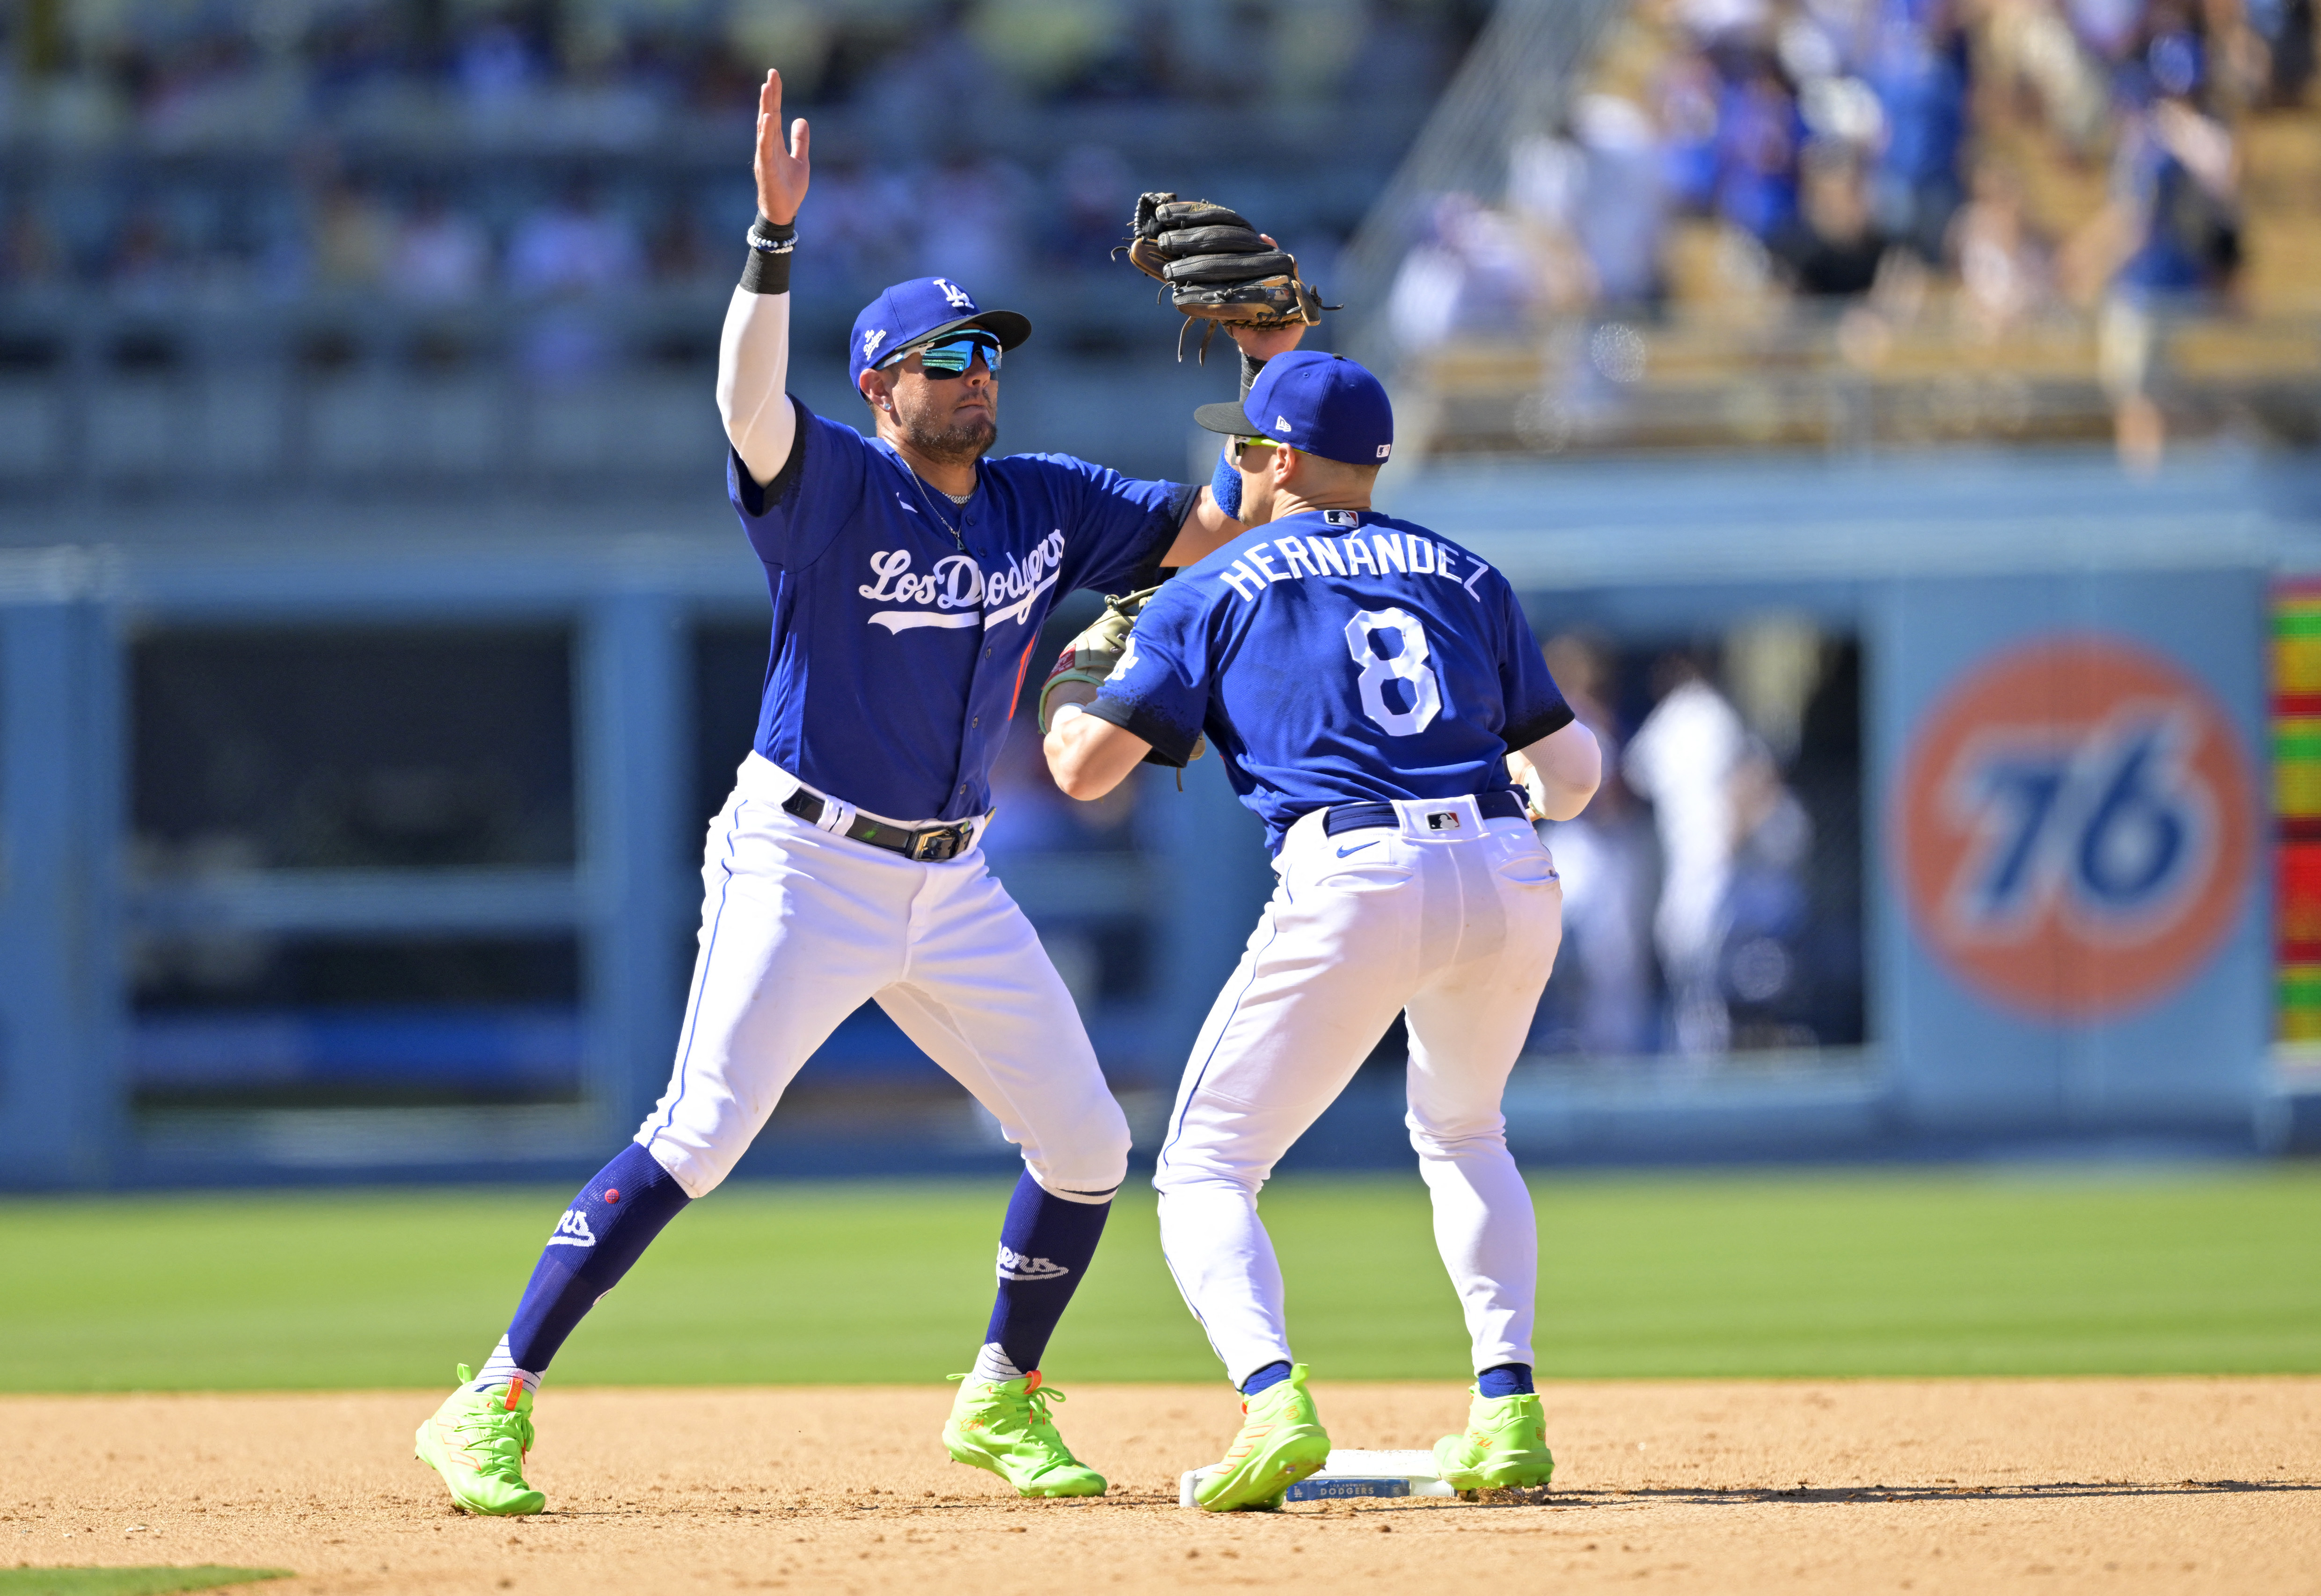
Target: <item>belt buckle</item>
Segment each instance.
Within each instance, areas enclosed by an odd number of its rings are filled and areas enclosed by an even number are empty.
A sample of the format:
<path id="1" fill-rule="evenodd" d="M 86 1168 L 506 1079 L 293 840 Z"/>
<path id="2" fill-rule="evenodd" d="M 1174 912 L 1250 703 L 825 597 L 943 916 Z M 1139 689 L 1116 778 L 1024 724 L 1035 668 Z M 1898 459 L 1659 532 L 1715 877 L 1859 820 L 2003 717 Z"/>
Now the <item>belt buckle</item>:
<path id="1" fill-rule="evenodd" d="M 961 830 L 956 826 L 924 830 L 913 836 L 908 857 L 918 862 L 948 862 L 958 856 L 962 839 Z"/>

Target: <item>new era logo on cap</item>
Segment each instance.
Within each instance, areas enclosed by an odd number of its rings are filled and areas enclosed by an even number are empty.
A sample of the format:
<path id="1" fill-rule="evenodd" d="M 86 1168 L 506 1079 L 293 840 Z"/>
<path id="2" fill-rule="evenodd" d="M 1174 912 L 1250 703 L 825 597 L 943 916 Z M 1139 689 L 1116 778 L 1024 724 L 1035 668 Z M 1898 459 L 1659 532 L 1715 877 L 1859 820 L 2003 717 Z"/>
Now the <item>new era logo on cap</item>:
<path id="1" fill-rule="evenodd" d="M 1290 433 L 1292 430 L 1289 422 L 1284 417 L 1277 416 L 1274 425 L 1277 431 L 1285 435 Z"/>

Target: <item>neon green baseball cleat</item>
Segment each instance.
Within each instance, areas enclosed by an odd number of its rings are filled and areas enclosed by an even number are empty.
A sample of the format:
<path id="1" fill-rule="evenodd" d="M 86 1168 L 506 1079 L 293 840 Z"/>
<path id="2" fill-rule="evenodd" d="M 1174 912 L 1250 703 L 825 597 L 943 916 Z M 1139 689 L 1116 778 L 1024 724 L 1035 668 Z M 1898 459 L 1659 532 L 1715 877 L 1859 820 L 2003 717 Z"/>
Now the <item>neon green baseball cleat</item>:
<path id="1" fill-rule="evenodd" d="M 523 1462 L 536 1436 L 531 1419 L 533 1396 L 514 1379 L 504 1397 L 472 1391 L 470 1368 L 458 1365 L 459 1385 L 432 1418 L 417 1428 L 414 1455 L 441 1474 L 456 1505 L 468 1512 L 496 1516 L 525 1516 L 542 1512 L 546 1499 L 523 1478 Z"/>
<path id="2" fill-rule="evenodd" d="M 953 1460 L 995 1473 L 1025 1497 L 1098 1496 L 1106 1492 L 1106 1479 L 1073 1456 L 1048 1413 L 1048 1401 L 1065 1400 L 1062 1392 L 1044 1386 L 1037 1370 L 1014 1380 L 997 1383 L 978 1380 L 970 1374 L 949 1377 L 962 1383 L 942 1437 Z"/>
<path id="3" fill-rule="evenodd" d="M 1436 1442 L 1434 1452 L 1440 1478 L 1458 1491 L 1544 1488 L 1552 1478 L 1555 1463 L 1546 1445 L 1543 1407 L 1535 1392 L 1487 1399 L 1470 1386 L 1473 1395 L 1467 1430 L 1461 1435 L 1446 1437 Z"/>
<path id="4" fill-rule="evenodd" d="M 1288 1377 L 1243 1401 L 1244 1421 L 1224 1457 L 1196 1488 L 1196 1501 L 1206 1511 L 1271 1510 L 1279 1507 L 1289 1487 L 1325 1466 L 1332 1448 L 1306 1386 L 1308 1365 L 1295 1364 Z"/>

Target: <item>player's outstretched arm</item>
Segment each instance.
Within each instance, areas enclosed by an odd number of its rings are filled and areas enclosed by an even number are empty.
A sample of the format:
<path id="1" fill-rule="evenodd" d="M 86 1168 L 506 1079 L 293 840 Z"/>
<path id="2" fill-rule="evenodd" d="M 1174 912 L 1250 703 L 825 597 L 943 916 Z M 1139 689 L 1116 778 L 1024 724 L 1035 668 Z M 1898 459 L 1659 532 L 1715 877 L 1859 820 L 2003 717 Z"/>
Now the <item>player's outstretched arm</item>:
<path id="1" fill-rule="evenodd" d="M 1179 568 L 1197 561 L 1248 529 L 1238 518 L 1240 501 L 1239 474 L 1223 450 L 1212 483 L 1204 487 L 1188 512 L 1177 540 L 1161 559 L 1163 567 Z M 1297 348 L 1306 329 L 1303 322 L 1283 326 L 1233 325 L 1229 330 L 1242 355 L 1242 397 L 1245 400 L 1258 371 L 1273 356 Z"/>
<path id="2" fill-rule="evenodd" d="M 795 240 L 794 222 L 809 184 L 809 127 L 803 118 L 792 122 L 787 144 L 782 134 L 780 75 L 770 69 L 760 92 L 754 170 L 760 216 L 750 231 L 751 259 L 732 299 L 721 339 L 716 394 L 721 415 L 737 456 L 760 486 L 770 482 L 786 465 L 795 441 L 796 414 L 786 395 L 790 250 Z"/>
<path id="3" fill-rule="evenodd" d="M 1558 821 L 1575 818 L 1592 798 L 1601 781 L 1601 752 L 1595 737 L 1585 726 L 1575 721 L 1507 757 L 1510 774 L 1528 793 L 1533 818 Z"/>
<path id="4" fill-rule="evenodd" d="M 1085 801 L 1098 799 L 1111 792 L 1143 760 L 1152 745 L 1128 730 L 1085 712 L 1077 703 L 1061 706 L 1042 745 L 1052 778 L 1068 796 Z"/>

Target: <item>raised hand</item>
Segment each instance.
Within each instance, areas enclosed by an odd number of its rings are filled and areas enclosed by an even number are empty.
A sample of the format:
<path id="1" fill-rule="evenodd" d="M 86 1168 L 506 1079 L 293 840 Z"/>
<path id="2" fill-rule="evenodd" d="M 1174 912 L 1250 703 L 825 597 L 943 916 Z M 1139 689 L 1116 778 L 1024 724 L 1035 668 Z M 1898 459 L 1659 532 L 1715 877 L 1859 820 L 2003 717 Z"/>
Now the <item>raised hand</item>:
<path id="1" fill-rule="evenodd" d="M 778 71 L 769 69 L 760 93 L 755 155 L 753 164 L 759 210 L 769 222 L 784 225 L 793 222 L 806 193 L 810 177 L 808 123 L 801 117 L 791 123 L 787 147 L 782 135 L 781 107 L 782 86 Z"/>

